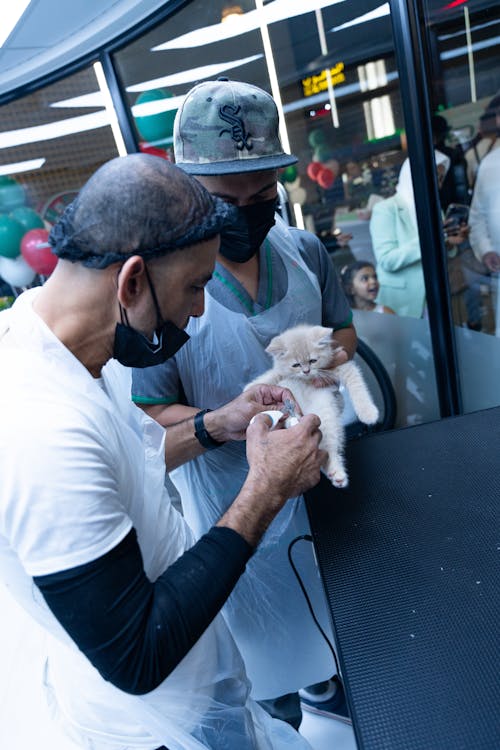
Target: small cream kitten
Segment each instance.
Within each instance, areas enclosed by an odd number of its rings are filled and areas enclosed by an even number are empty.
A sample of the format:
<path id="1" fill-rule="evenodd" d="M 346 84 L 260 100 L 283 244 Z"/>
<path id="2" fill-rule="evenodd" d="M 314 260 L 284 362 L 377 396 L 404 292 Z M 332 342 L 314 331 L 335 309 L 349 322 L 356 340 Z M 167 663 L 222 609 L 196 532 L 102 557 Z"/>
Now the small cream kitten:
<path id="1" fill-rule="evenodd" d="M 338 347 L 332 337 L 332 329 L 321 326 L 298 325 L 273 338 L 265 350 L 273 356 L 274 366 L 247 385 L 245 389 L 258 383 L 283 386 L 290 390 L 304 413 L 315 413 L 320 417 L 322 436 L 321 448 L 328 452 L 328 459 L 323 469 L 335 487 L 347 487 L 348 481 L 343 454 L 345 435 L 341 419 L 342 411 L 342 400 L 338 392 L 339 382 L 346 387 L 359 420 L 366 424 L 375 424 L 379 415 L 359 368 L 351 361 L 329 370 L 328 365 Z M 325 387 L 319 387 L 313 383 L 315 379 L 330 385 Z"/>

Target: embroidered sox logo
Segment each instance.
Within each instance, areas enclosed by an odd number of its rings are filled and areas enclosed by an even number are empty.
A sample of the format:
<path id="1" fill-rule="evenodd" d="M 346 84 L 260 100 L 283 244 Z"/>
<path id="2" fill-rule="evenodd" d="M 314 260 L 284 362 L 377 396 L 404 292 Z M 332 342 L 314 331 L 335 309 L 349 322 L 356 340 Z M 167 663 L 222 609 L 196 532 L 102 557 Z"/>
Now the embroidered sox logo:
<path id="1" fill-rule="evenodd" d="M 245 131 L 245 126 L 241 117 L 237 117 L 241 107 L 239 106 L 225 105 L 219 109 L 219 116 L 232 127 L 223 129 L 219 133 L 219 137 L 225 133 L 229 133 L 231 137 L 236 143 L 236 147 L 240 150 L 244 148 L 251 150 L 253 147 L 251 140 L 251 135 Z"/>

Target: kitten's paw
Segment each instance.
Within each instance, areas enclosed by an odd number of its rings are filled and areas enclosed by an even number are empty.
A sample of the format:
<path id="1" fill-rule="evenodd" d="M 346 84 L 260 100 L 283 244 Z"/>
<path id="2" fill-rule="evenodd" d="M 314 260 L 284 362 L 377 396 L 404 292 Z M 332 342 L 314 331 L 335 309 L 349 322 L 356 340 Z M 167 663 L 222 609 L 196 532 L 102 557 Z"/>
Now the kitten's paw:
<path id="1" fill-rule="evenodd" d="M 376 423 L 379 417 L 379 411 L 377 407 L 373 404 L 368 407 L 364 408 L 362 412 L 358 415 L 361 422 L 368 425 L 371 425 Z"/>
<path id="2" fill-rule="evenodd" d="M 339 469 L 335 471 L 327 472 L 328 478 L 334 486 L 340 488 L 344 488 L 348 486 L 348 477 L 346 473 L 343 469 Z"/>

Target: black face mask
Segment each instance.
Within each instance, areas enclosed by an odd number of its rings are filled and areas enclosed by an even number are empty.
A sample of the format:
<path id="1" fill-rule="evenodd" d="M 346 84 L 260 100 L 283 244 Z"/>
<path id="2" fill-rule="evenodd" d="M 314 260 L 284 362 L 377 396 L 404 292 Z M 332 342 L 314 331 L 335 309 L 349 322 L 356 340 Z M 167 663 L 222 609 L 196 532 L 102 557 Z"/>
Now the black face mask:
<path id="1" fill-rule="evenodd" d="M 161 364 L 174 355 L 184 344 L 189 339 L 189 335 L 170 321 L 162 320 L 160 310 L 155 291 L 146 266 L 145 268 L 146 275 L 157 314 L 157 327 L 154 333 L 154 340 L 150 341 L 146 336 L 129 325 L 126 311 L 120 306 L 121 323 L 116 325 L 113 352 L 113 357 L 125 366 L 130 367 L 143 368 Z"/>
<path id="2" fill-rule="evenodd" d="M 273 199 L 242 207 L 236 207 L 238 214 L 236 222 L 223 229 L 220 236 L 220 246 L 219 251 L 222 256 L 233 262 L 244 263 L 256 254 L 268 233 L 275 223 L 274 217 L 277 199 Z"/>

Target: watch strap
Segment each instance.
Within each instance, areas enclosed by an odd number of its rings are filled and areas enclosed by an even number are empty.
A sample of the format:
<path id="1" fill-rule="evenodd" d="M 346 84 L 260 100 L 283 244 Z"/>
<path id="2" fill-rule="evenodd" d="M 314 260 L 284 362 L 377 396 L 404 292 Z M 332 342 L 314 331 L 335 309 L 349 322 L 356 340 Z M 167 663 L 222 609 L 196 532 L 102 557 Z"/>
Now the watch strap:
<path id="1" fill-rule="evenodd" d="M 211 411 L 211 409 L 205 409 L 198 412 L 194 417 L 194 433 L 196 438 L 205 449 L 210 450 L 217 448 L 224 444 L 212 438 L 205 427 L 204 422 L 204 416 L 206 413 Z"/>

